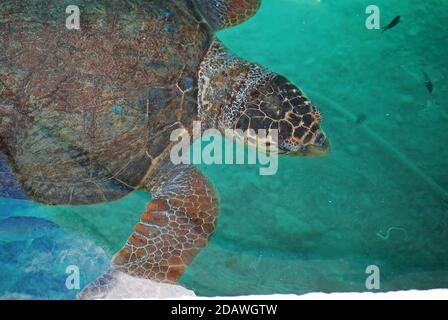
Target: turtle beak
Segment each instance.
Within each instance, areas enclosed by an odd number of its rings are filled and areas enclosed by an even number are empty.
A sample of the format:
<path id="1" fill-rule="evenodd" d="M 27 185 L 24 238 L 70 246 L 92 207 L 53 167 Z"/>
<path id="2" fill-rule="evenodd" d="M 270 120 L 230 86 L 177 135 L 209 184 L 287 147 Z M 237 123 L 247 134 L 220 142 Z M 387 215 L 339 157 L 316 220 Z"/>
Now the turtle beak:
<path id="1" fill-rule="evenodd" d="M 331 145 L 328 139 L 324 139 L 326 140 L 320 145 L 316 144 L 312 144 L 305 147 L 304 151 L 302 151 L 302 155 L 300 156 L 311 157 L 321 157 L 329 154 L 331 150 Z"/>
<path id="2" fill-rule="evenodd" d="M 331 145 L 328 138 L 323 134 L 321 134 L 321 136 L 312 144 L 307 145 L 296 151 L 287 153 L 287 155 L 295 156 L 310 157 L 321 157 L 329 154 L 331 150 Z"/>

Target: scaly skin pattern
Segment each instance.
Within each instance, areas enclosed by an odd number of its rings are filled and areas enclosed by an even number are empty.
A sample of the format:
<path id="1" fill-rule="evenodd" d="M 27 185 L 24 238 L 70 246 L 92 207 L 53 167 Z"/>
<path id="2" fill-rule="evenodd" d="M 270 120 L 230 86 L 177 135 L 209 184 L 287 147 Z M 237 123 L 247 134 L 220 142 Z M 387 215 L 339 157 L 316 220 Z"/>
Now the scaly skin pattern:
<path id="1" fill-rule="evenodd" d="M 173 165 L 168 160 L 160 171 L 160 184 L 151 189 L 153 198 L 146 211 L 141 215 L 140 222 L 135 226 L 135 231 L 128 241 L 126 245 L 114 258 L 112 262 L 113 266 L 126 270 L 128 274 L 164 281 L 176 282 L 197 253 L 206 244 L 208 239 L 215 229 L 216 217 L 218 210 L 218 205 L 214 190 L 209 181 L 194 166 L 184 165 Z M 152 182 L 158 179 L 153 177 Z"/>
<path id="2" fill-rule="evenodd" d="M 176 283 L 200 249 L 206 245 L 216 226 L 218 209 L 218 200 L 212 185 L 195 167 L 188 165 L 174 165 L 169 161 L 163 161 L 163 164 L 151 178 L 146 186 L 154 197 L 140 217 L 140 222 L 136 225 L 133 233 L 129 238 L 124 248 L 117 253 L 112 260 L 112 268 L 104 275 L 88 286 L 80 293 L 79 298 L 101 298 L 113 283 L 114 277 L 110 275 L 120 271 L 133 276 L 169 283 Z"/>
<path id="3" fill-rule="evenodd" d="M 256 131 L 260 129 L 273 130 L 278 130 L 279 147 L 292 152 L 300 152 L 303 147 L 309 145 L 321 145 L 325 142 L 326 138 L 320 127 L 321 113 L 302 92 L 285 78 L 266 69 L 256 64 L 241 60 L 227 51 L 218 40 L 214 40 L 209 49 L 199 69 L 199 115 L 204 129 L 217 128 L 223 130 L 229 128 L 245 130 L 252 129 Z"/>
<path id="4" fill-rule="evenodd" d="M 188 126 L 197 114 L 196 94 L 197 69 L 211 39 L 211 31 L 189 1 L 123 1 L 81 1 L 81 30 L 67 30 L 65 26 L 65 6 L 59 1 L 3 1 L 0 5 L 0 113 L 3 121 L 11 127 L 8 135 L 2 134 L 2 145 L 15 167 L 15 171 L 32 199 L 51 204 L 84 204 L 111 200 L 122 196 L 140 185 L 152 162 L 169 143 L 169 135 L 173 129 Z"/>

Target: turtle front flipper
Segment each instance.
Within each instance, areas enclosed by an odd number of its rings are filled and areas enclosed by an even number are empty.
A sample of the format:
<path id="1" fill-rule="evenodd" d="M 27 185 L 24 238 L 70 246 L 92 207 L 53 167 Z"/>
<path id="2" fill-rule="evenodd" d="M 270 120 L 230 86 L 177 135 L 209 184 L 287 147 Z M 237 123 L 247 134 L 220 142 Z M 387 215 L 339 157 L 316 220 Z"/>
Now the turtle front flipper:
<path id="1" fill-rule="evenodd" d="M 141 215 L 140 222 L 135 226 L 135 230 L 122 250 L 117 253 L 112 260 L 112 269 L 86 287 L 77 297 L 83 299 L 99 299 L 107 297 L 108 292 L 113 289 L 114 285 L 118 280 L 116 275 L 122 272 L 135 277 L 148 279 L 168 283 L 176 283 L 200 249 L 206 245 L 215 228 L 218 210 L 218 202 L 213 187 L 197 168 L 189 165 L 174 165 L 167 160 L 163 165 L 157 168 L 156 176 L 151 176 L 151 185 L 147 188 L 152 192 L 153 198 L 148 205 L 147 210 Z"/>
<path id="2" fill-rule="evenodd" d="M 233 26 L 242 23 L 254 15 L 260 7 L 261 0 L 195 0 L 201 12 L 207 21 L 216 29 L 221 29 Z"/>

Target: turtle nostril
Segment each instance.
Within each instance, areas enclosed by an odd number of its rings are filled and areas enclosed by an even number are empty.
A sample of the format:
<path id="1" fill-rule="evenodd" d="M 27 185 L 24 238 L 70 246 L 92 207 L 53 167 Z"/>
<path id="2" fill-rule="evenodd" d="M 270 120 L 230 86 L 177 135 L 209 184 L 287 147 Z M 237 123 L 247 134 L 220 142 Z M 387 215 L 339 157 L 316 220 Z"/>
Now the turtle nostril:
<path id="1" fill-rule="evenodd" d="M 325 134 L 321 133 L 319 133 L 316 138 L 315 140 L 315 144 L 321 146 L 325 143 L 326 139 L 326 138 Z"/>

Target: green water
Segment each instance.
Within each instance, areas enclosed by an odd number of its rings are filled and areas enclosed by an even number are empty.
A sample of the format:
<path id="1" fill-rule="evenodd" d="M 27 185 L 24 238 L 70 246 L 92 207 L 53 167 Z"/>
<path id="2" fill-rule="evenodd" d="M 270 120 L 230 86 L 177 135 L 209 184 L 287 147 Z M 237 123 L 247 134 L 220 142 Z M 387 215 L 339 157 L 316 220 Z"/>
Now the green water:
<path id="1" fill-rule="evenodd" d="M 448 197 L 447 150 L 445 145 L 448 140 L 447 72 L 448 2 L 408 0 L 374 2 L 381 8 L 382 26 L 401 14 L 401 24 L 384 34 L 365 28 L 365 9 L 372 1 L 348 0 L 303 1 L 299 0 L 264 0 L 261 11 L 247 23 L 220 33 L 219 38 L 238 55 L 260 63 L 287 77 L 300 86 L 324 113 L 324 128 L 331 140 L 334 152 L 323 159 L 281 158 L 277 176 L 259 177 L 257 167 L 201 167 L 215 183 L 221 196 L 222 207 L 218 229 L 209 246 L 202 251 L 182 279 L 182 283 L 200 294 L 299 293 L 314 291 L 365 291 L 366 267 L 373 264 L 381 269 L 381 290 L 441 288 L 448 286 Z M 435 85 L 432 96 L 425 88 L 422 69 L 430 76 Z"/>
<path id="2" fill-rule="evenodd" d="M 280 158 L 278 174 L 271 176 L 259 176 L 259 166 L 201 166 L 202 170 L 214 183 L 220 195 L 221 207 L 217 229 L 208 246 L 201 251 L 181 279 L 181 284 L 201 295 L 223 295 L 349 291 L 365 291 L 366 266 L 377 265 L 381 272 L 381 290 L 448 288 L 448 191 L 447 156 L 448 90 L 446 80 L 448 65 L 446 43 L 448 32 L 444 25 L 448 19 L 448 2 L 412 0 L 376 1 L 382 12 L 382 26 L 399 14 L 402 18 L 400 25 L 385 33 L 365 28 L 365 8 L 372 2 L 361 0 L 264 0 L 260 12 L 247 23 L 219 33 L 219 38 L 233 51 L 242 57 L 262 64 L 287 77 L 300 86 L 324 114 L 323 127 L 332 142 L 332 153 L 323 159 Z M 107 268 L 106 261 L 123 245 L 150 198 L 146 193 L 136 192 L 119 201 L 90 207 L 50 207 L 33 204 L 1 215 L 36 213 L 52 220 L 71 232 L 85 237 L 104 250 L 95 270 L 99 274 Z M 434 92 L 430 95 L 424 84 L 423 69 L 434 82 Z M 92 270 L 83 285 L 96 276 Z M 10 267 L 8 274 L 19 278 Z M 3 209 L 13 205 L 2 203 Z"/>

